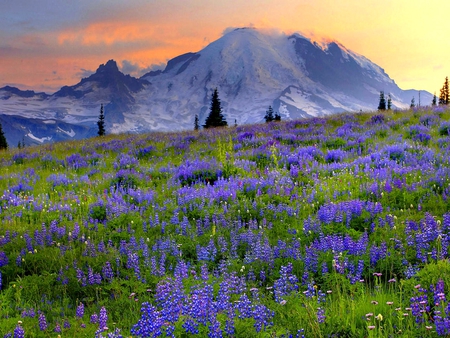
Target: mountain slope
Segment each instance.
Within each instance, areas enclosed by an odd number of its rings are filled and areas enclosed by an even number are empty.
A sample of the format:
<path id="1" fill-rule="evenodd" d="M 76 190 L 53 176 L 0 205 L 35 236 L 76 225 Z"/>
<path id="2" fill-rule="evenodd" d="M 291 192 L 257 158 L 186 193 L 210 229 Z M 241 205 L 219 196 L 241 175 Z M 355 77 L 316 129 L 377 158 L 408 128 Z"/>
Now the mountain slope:
<path id="1" fill-rule="evenodd" d="M 94 74 L 73 86 L 65 86 L 51 96 L 19 91 L 10 87 L 0 88 L 0 113 L 44 120 L 50 119 L 95 128 L 101 102 L 105 105 L 106 128 L 108 132 L 140 132 L 152 130 L 176 130 L 193 128 L 195 114 L 199 115 L 201 125 L 208 114 L 212 90 L 218 88 L 224 114 L 230 125 L 236 120 L 238 124 L 261 122 L 269 104 L 282 115 L 282 119 L 324 115 L 347 111 L 373 110 L 377 107 L 380 90 L 391 94 L 394 107 L 407 108 L 413 96 L 417 96 L 417 91 L 402 91 L 382 69 L 363 56 L 349 50 L 337 42 L 319 44 L 298 34 L 288 36 L 283 34 L 271 34 L 252 28 L 242 28 L 230 32 L 198 52 L 182 54 L 170 60 L 163 71 L 153 71 L 138 79 L 122 74 L 113 60 L 101 65 Z M 432 94 L 422 91 L 422 102 L 431 102 Z"/>
<path id="2" fill-rule="evenodd" d="M 150 94 L 140 98 L 142 116 L 146 108 L 151 106 L 152 117 L 146 122 L 155 128 L 167 128 L 167 116 L 175 117 L 174 129 L 180 121 L 185 125 L 192 126 L 193 112 L 199 115 L 201 123 L 207 117 L 212 90 L 218 86 L 225 114 L 229 122 L 248 123 L 262 121 L 266 109 L 271 105 L 280 112 L 283 118 L 295 118 L 323 115 L 346 111 L 373 110 L 377 106 L 380 89 L 392 94 L 394 107 L 407 108 L 413 95 L 401 90 L 382 68 L 374 64 L 364 57 L 348 50 L 336 42 L 320 45 L 298 34 L 290 36 L 267 34 L 253 28 L 235 29 L 197 53 L 188 53 L 169 61 L 167 68 L 159 74 L 149 74 L 142 77 L 152 83 L 148 90 Z M 424 92 L 423 97 L 426 102 L 431 101 L 431 94 Z M 152 118 L 159 115 L 162 119 L 160 124 Z"/>

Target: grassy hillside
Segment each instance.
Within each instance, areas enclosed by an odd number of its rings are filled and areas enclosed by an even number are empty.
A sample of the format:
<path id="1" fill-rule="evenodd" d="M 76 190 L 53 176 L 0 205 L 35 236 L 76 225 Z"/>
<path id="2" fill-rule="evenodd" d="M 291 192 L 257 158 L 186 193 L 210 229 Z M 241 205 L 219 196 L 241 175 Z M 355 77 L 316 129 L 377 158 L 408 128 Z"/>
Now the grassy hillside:
<path id="1" fill-rule="evenodd" d="M 5 337 L 120 337 L 192 336 L 211 337 L 434 337 L 450 335 L 450 306 L 446 298 L 450 284 L 449 246 L 450 242 L 450 135 L 450 111 L 438 107 L 433 110 L 343 115 L 321 118 L 174 134 L 114 135 L 75 142 L 24 148 L 0 153 L 0 332 Z"/>

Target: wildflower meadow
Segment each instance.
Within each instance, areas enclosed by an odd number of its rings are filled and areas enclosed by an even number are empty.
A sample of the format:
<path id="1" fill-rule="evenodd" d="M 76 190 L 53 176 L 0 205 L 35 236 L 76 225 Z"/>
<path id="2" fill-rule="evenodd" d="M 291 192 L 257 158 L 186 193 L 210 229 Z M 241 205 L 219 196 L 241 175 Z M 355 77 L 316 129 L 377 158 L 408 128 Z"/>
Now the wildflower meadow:
<path id="1" fill-rule="evenodd" d="M 380 337 L 450 337 L 450 331 L 450 179 L 450 110 L 440 107 L 378 113 L 341 114 L 327 117 L 174 133 L 153 133 L 137 135 L 108 135 L 80 141 L 50 144 L 0 152 L 0 337 Z"/>

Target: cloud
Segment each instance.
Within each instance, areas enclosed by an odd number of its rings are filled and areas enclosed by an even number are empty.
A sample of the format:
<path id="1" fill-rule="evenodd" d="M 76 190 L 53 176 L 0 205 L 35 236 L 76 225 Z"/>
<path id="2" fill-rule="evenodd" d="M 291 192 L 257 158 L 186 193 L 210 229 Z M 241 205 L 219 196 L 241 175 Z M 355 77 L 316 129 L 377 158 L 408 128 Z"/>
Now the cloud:
<path id="1" fill-rule="evenodd" d="M 255 28 L 255 25 L 252 23 L 249 24 L 245 26 L 230 26 L 224 29 L 222 33 L 222 37 L 223 36 L 237 29 L 244 28 Z"/>
<path id="2" fill-rule="evenodd" d="M 89 70 L 82 68 L 76 73 L 76 75 L 77 77 L 82 78 L 86 78 L 95 73 L 95 71 Z"/>
<path id="3" fill-rule="evenodd" d="M 274 26 L 262 22 L 257 25 L 250 23 L 248 25 L 240 26 L 232 26 L 228 27 L 223 30 L 222 35 L 223 36 L 235 30 L 240 29 L 256 29 L 261 32 L 267 35 L 276 36 L 284 36 L 293 34 L 293 31 L 284 31 L 276 27 L 272 27 Z"/>
<path id="4" fill-rule="evenodd" d="M 121 63 L 120 70 L 125 74 L 133 74 L 133 75 L 138 72 L 139 72 L 140 68 L 138 64 L 136 63 L 132 63 L 132 62 L 127 60 L 123 60 Z"/>
<path id="5" fill-rule="evenodd" d="M 147 73 L 151 71 L 160 70 L 164 69 L 166 65 L 166 63 L 153 64 L 151 66 L 143 67 L 136 63 L 126 60 L 122 60 L 120 65 L 119 66 L 120 71 L 124 73 L 124 74 L 128 74 L 135 77 L 140 77 Z"/>

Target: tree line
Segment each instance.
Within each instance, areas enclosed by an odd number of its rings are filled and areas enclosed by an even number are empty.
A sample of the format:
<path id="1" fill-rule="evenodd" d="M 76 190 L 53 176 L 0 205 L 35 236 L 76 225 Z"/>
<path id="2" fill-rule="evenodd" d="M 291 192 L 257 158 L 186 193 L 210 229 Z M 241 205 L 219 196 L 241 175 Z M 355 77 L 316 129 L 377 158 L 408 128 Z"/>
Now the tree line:
<path id="1" fill-rule="evenodd" d="M 204 129 L 219 127 L 223 127 L 228 125 L 228 124 L 223 114 L 217 88 L 214 89 L 211 99 L 209 115 L 207 117 L 203 126 Z M 281 121 L 281 116 L 278 112 L 274 112 L 272 106 L 269 107 L 265 114 L 264 119 L 267 123 L 274 121 Z M 194 122 L 194 130 L 199 130 L 200 128 L 199 118 L 198 115 L 195 115 Z M 236 119 L 235 121 L 235 126 L 237 126 Z"/>
<path id="2" fill-rule="evenodd" d="M 202 125 L 204 129 L 219 127 L 224 127 L 229 125 L 223 114 L 219 97 L 218 89 L 215 87 L 211 98 L 209 115 L 207 117 L 204 124 Z M 100 111 L 97 123 L 97 135 L 101 137 L 102 136 L 106 135 L 105 113 L 103 104 L 101 104 Z M 281 121 L 281 116 L 278 112 L 274 112 L 272 106 L 269 106 L 264 117 L 265 122 L 268 123 L 274 121 Z M 8 147 L 7 141 L 0 123 L 0 149 L 7 149 Z M 197 130 L 200 128 L 200 124 L 198 115 L 195 115 L 194 124 L 194 129 Z M 22 144 L 19 142 L 18 148 L 21 148 L 25 146 L 24 140 Z M 237 126 L 237 123 L 236 119 L 234 125 Z"/>
<path id="3" fill-rule="evenodd" d="M 449 84 L 448 77 L 446 77 L 443 85 L 440 91 L 439 102 L 435 92 L 432 101 L 431 106 L 436 106 L 437 104 L 442 105 L 448 105 L 450 102 L 449 88 Z M 392 95 L 388 94 L 387 104 L 386 99 L 384 91 L 380 91 L 378 110 L 392 110 L 392 103 L 391 96 Z M 410 108 L 415 108 L 415 98 L 413 97 L 410 104 Z M 420 95 L 419 98 L 420 99 Z"/>

